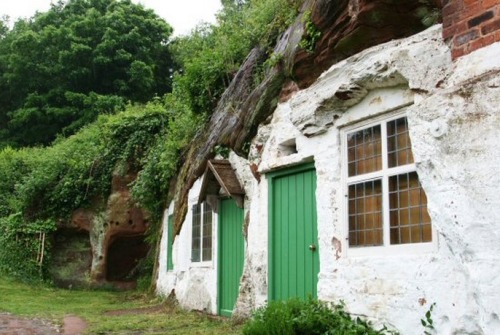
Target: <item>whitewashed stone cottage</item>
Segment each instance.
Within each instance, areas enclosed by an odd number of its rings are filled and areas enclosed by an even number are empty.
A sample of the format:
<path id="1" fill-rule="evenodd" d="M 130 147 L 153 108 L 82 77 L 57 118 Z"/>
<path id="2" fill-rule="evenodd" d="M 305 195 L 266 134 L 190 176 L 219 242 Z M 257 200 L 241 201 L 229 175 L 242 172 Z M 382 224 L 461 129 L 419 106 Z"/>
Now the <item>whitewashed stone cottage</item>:
<path id="1" fill-rule="evenodd" d="M 313 85 L 296 93 L 287 101 L 278 105 L 269 123 L 261 126 L 252 142 L 248 161 L 232 153 L 227 160 L 213 160 L 189 193 L 189 210 L 179 235 L 173 237 L 170 217 L 173 213 L 173 205 L 166 210 L 159 262 L 158 293 L 164 295 L 174 292 L 181 306 L 214 314 L 246 316 L 269 300 L 313 296 L 326 301 L 344 301 L 350 313 L 376 320 L 407 334 L 422 334 L 420 321 L 432 303 L 436 303 L 433 317 L 438 334 L 500 334 L 500 48 L 500 42 L 493 42 L 464 55 L 457 54 L 453 44 L 444 44 L 442 25 L 436 25 L 416 35 L 370 48 L 334 65 L 322 74 Z M 251 164 L 258 166 L 260 181 L 250 169 Z M 496 6 L 496 17 L 498 21 L 500 6 Z"/>

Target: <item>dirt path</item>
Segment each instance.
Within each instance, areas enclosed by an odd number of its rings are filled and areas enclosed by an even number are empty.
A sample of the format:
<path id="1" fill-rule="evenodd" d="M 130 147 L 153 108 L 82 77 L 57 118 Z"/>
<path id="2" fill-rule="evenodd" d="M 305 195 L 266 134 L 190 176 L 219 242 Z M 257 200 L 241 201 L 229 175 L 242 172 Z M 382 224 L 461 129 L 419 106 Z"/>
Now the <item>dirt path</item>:
<path id="1" fill-rule="evenodd" d="M 5 313 L 0 313 L 0 335 L 61 335 L 59 334 L 68 335 L 81 335 L 87 326 L 84 320 L 76 316 L 68 316 L 63 319 L 64 324 L 62 329 L 51 323 L 45 320 L 24 318 Z"/>
<path id="2" fill-rule="evenodd" d="M 63 335 L 79 335 L 83 333 L 87 326 L 86 322 L 84 320 L 77 316 L 69 315 L 64 318 L 63 323 L 64 321 L 63 330 Z"/>

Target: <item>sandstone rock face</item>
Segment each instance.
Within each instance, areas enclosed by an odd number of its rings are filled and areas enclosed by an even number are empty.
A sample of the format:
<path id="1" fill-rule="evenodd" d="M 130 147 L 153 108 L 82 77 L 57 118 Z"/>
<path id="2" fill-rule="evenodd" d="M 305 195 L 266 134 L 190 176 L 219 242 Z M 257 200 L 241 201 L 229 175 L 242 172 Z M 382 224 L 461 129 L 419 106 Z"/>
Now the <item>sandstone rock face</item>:
<path id="1" fill-rule="evenodd" d="M 410 36 L 423 30 L 430 25 L 425 20 L 431 20 L 432 15 L 438 16 L 439 1 L 406 1 L 366 0 L 342 0 L 338 1 L 318 0 L 313 2 L 310 8 L 310 20 L 321 34 L 314 51 L 298 50 L 297 54 L 292 61 L 293 74 L 299 87 L 303 88 L 311 85 L 322 72 L 333 64 L 372 46 L 392 40 Z"/>
<path id="2" fill-rule="evenodd" d="M 98 285 L 110 282 L 129 281 L 129 277 L 140 260 L 145 257 L 149 249 L 144 240 L 144 235 L 148 227 L 148 214 L 134 205 L 127 185 L 137 177 L 133 174 L 122 176 L 115 174 L 112 181 L 112 192 L 102 208 L 97 205 L 88 209 L 78 209 L 73 213 L 70 224 L 66 225 L 63 230 L 70 240 L 73 236 L 79 236 L 80 244 L 86 240 L 88 246 L 87 257 L 73 260 L 78 264 L 79 270 L 69 274 L 69 278 L 55 278 L 56 282 L 60 281 L 65 286 L 72 284 L 79 285 Z M 63 257 L 74 252 L 63 248 L 59 253 L 56 249 L 55 257 Z M 69 263 L 66 267 L 74 266 L 68 258 Z M 59 276 L 53 272 L 54 276 Z"/>

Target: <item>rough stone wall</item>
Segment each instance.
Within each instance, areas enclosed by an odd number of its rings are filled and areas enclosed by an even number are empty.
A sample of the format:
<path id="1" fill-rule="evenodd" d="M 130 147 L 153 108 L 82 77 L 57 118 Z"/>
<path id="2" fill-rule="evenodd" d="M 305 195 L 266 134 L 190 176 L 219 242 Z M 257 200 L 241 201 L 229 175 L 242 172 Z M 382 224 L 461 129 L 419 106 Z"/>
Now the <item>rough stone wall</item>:
<path id="1" fill-rule="evenodd" d="M 498 146 L 500 135 L 500 79 L 500 43 L 476 52 L 456 62 L 444 89 L 424 99 L 412 109 L 409 118 L 413 138 L 421 138 L 413 147 L 419 162 L 419 174 L 424 187 L 429 195 L 429 209 L 440 234 L 440 253 L 432 263 L 433 267 L 431 280 L 445 276 L 454 279 L 442 283 L 441 292 L 438 285 L 428 285 L 435 290 L 431 294 L 440 307 L 440 327 L 450 333 L 495 334 L 500 332 L 500 323 L 498 313 L 500 309 L 500 295 L 497 289 L 500 284 L 499 269 L 500 241 L 499 227 L 500 223 L 500 201 L 497 195 L 500 184 L 498 169 L 500 165 L 500 150 Z M 477 73 L 477 63 L 489 70 L 482 73 Z M 441 304 L 436 297 L 447 302 Z M 449 271 L 443 265 L 450 266 Z"/>
<path id="2" fill-rule="evenodd" d="M 167 253 L 168 215 L 173 214 L 174 206 L 172 203 L 165 213 L 163 224 L 163 233 L 160 247 L 158 277 L 156 284 L 157 293 L 165 297 L 175 294 L 175 297 L 181 306 L 188 309 L 202 311 L 213 314 L 217 314 L 217 244 L 216 237 L 218 233 L 217 226 L 217 212 L 212 216 L 212 261 L 199 263 L 191 262 L 192 213 L 189 210 L 183 222 L 183 228 L 175 238 L 174 243 L 172 248 L 173 252 L 172 259 L 174 266 L 174 271 L 167 271 Z M 197 203 L 200 192 L 201 184 L 201 180 L 197 180 L 189 192 L 188 203 L 188 208 Z M 218 210 L 214 208 L 215 212 Z"/>
<path id="3" fill-rule="evenodd" d="M 160 296 L 167 297 L 172 294 L 175 294 L 176 277 L 173 271 L 168 271 L 167 268 L 168 246 L 168 216 L 173 213 L 173 205 L 172 205 L 164 211 L 162 225 L 162 234 L 159 247 L 158 260 L 158 266 L 156 286 L 156 291 Z M 172 260 L 175 265 L 174 269 L 177 271 L 179 265 L 176 259 L 176 255 L 172 255 Z M 178 253 L 177 250 L 179 248 L 172 248 L 172 251 Z"/>
<path id="4" fill-rule="evenodd" d="M 420 322 L 432 303 L 437 303 L 432 315 L 438 334 L 500 334 L 500 292 L 500 245 L 499 240 L 500 202 L 498 198 L 500 155 L 498 140 L 500 136 L 500 117 L 498 111 L 500 104 L 500 43 L 493 44 L 452 62 L 450 49 L 442 40 L 442 26 L 435 26 L 422 33 L 365 50 L 333 66 L 308 88 L 297 92 L 286 102 L 280 103 L 269 122 L 260 126 L 251 146 L 248 161 L 232 156 L 231 162 L 244 182 L 246 193 L 246 258 L 235 316 L 248 316 L 251 311 L 267 302 L 268 189 L 265 172 L 314 160 L 317 173 L 317 202 L 320 269 L 318 280 L 318 298 L 335 302 L 343 300 L 352 314 L 368 318 L 395 328 L 403 334 L 421 334 L 424 330 Z M 341 132 L 343 128 L 364 120 L 392 113 L 395 109 L 407 115 L 411 140 L 418 175 L 427 195 L 428 207 L 434 230 L 433 243 L 424 248 L 413 246 L 362 255 L 352 254 L 346 244 L 343 194 Z M 173 245 L 175 281 L 160 271 L 159 284 L 159 291 L 167 294 L 173 289 L 182 291 L 181 305 L 197 309 L 210 304 L 216 312 L 216 262 L 203 274 L 213 279 L 198 280 L 201 270 L 190 268 L 186 262 L 178 259 L 190 246 L 188 219 Z M 292 141 L 296 150 L 286 150 Z M 189 288 L 197 292 L 189 298 Z"/>
<path id="5" fill-rule="evenodd" d="M 500 214 L 496 195 L 500 181 L 496 172 L 500 162 L 500 152 L 497 145 L 500 132 L 500 119 L 498 115 L 500 96 L 498 77 L 500 66 L 500 45 L 496 44 L 472 54 L 456 63 L 451 63 L 448 48 L 440 41 L 439 28 L 433 28 L 423 34 L 367 50 L 336 65 L 326 72 L 309 88 L 298 93 L 275 111 L 269 139 L 265 144 L 259 168 L 261 172 L 306 161 L 313 155 L 317 171 L 318 231 L 321 254 L 318 293 L 320 299 L 336 301 L 344 300 L 351 313 L 375 319 L 393 326 L 405 334 L 417 334 L 423 331 L 419 321 L 434 301 L 437 305 L 433 315 L 439 334 L 491 334 L 499 332 L 498 311 L 500 294 L 496 291 L 500 269 L 493 264 L 499 262 L 498 225 Z M 438 239 L 435 249 L 389 255 L 351 256 L 346 249 L 343 226 L 342 161 L 340 141 L 340 127 L 404 106 L 409 120 L 413 148 L 418 172 L 427 195 L 429 209 Z M 280 144 L 286 142 L 295 137 L 298 154 L 282 156 Z M 266 222 L 267 212 L 263 212 L 254 222 Z M 259 260 L 252 259 L 250 264 L 260 264 Z M 268 192 L 261 185 L 263 197 Z M 262 223 L 260 232 L 267 231 Z"/>
<path id="6" fill-rule="evenodd" d="M 122 176 L 115 172 L 113 177 L 111 193 L 108 199 L 96 202 L 97 204 L 92 208 L 82 208 L 77 210 L 72 214 L 71 221 L 62 228 L 79 232 L 88 232 L 89 236 L 92 254 L 92 260 L 88 278 L 89 284 L 94 286 L 107 283 L 108 259 L 108 251 L 113 242 L 121 237 L 143 237 L 149 225 L 149 214 L 135 205 L 132 200 L 128 184 L 135 179 L 136 175 L 130 173 Z M 143 258 L 144 254 L 128 255 L 129 261 L 124 263 L 135 263 L 137 258 Z M 119 288 L 127 288 L 127 285 L 123 285 L 116 283 Z"/>
<path id="7" fill-rule="evenodd" d="M 267 234 L 263 234 L 263 230 L 268 228 L 255 223 L 252 218 L 259 217 L 259 213 L 262 212 L 263 206 L 267 206 L 267 202 L 262 197 L 263 195 L 261 187 L 256 178 L 253 174 L 251 166 L 247 160 L 240 157 L 231 152 L 229 160 L 244 188 L 245 192 L 245 222 L 244 226 L 245 248 L 245 259 L 239 294 L 233 313 L 233 318 L 246 318 L 255 307 L 265 305 L 267 298 L 267 262 L 262 262 L 268 258 L 267 247 L 268 243 Z M 262 145 L 267 136 L 263 136 L 266 132 L 261 130 L 254 140 L 254 150 Z"/>

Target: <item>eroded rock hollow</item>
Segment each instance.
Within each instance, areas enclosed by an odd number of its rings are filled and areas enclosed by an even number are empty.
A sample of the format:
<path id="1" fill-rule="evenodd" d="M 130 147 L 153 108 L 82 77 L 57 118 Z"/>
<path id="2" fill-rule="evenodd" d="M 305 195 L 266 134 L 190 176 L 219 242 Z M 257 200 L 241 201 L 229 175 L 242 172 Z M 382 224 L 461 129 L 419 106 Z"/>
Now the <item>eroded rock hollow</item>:
<path id="1" fill-rule="evenodd" d="M 133 203 L 128 185 L 135 179 L 136 175 L 132 172 L 122 176 L 117 174 L 113 175 L 111 193 L 105 201 L 96 201 L 95 205 L 90 208 L 82 208 L 74 211 L 71 221 L 62 225 L 56 234 L 56 247 L 54 251 L 54 261 L 50 271 L 55 283 L 63 287 L 112 285 L 118 288 L 129 288 L 134 287 L 137 276 L 137 268 L 148 253 L 149 247 L 144 238 L 149 224 L 148 220 L 149 215 Z"/>

